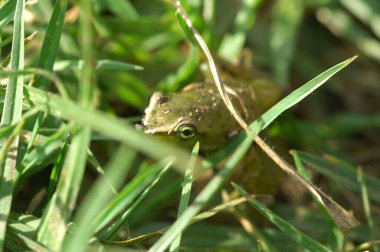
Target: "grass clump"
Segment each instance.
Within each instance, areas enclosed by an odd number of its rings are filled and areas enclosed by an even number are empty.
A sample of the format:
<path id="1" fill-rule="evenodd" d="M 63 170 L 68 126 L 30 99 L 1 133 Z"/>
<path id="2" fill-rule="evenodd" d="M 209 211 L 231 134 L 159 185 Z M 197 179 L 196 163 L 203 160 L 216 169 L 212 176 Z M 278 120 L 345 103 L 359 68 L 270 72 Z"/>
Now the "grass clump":
<path id="1" fill-rule="evenodd" d="M 42 0 L 38 1 L 10 0 L 0 2 L 1 116 L 0 251 L 36 250 L 41 251 L 129 250 L 172 251 L 186 250 L 249 251 L 261 250 L 362 251 L 366 249 L 378 251 L 377 193 L 380 183 L 376 169 L 378 165 L 378 86 L 378 33 L 374 19 L 379 19 L 380 7 L 375 1 L 294 1 L 289 5 L 282 0 L 272 2 L 247 0 L 237 1 L 181 1 L 192 23 L 211 52 L 230 62 L 237 61 L 247 50 L 252 52 L 254 67 L 271 73 L 286 94 L 282 100 L 249 125 L 248 133 L 241 132 L 229 145 L 207 156 L 199 155 L 198 145 L 191 152 L 143 134 L 132 125 L 140 121 L 151 94 L 155 91 L 173 92 L 200 78 L 199 67 L 204 57 L 196 42 L 197 38 L 181 16 L 176 15 L 172 3 L 167 1 L 92 1 Z M 312 186 L 314 201 L 302 190 L 287 191 L 290 182 L 285 179 L 270 205 L 264 205 L 235 180 L 232 186 L 226 182 L 253 143 L 252 136 L 264 131 L 268 139 L 278 139 L 273 144 L 276 155 L 290 163 L 290 157 L 280 150 L 300 149 L 290 151 L 304 183 L 321 185 L 324 192 L 355 215 L 362 225 L 353 229 L 349 221 L 352 215 L 331 204 L 331 199 Z M 222 160 L 226 160 L 211 178 L 202 184 L 198 177 L 204 170 L 210 171 Z M 223 201 L 223 195 L 234 192 L 242 198 Z M 354 54 L 360 57 L 352 64 Z"/>

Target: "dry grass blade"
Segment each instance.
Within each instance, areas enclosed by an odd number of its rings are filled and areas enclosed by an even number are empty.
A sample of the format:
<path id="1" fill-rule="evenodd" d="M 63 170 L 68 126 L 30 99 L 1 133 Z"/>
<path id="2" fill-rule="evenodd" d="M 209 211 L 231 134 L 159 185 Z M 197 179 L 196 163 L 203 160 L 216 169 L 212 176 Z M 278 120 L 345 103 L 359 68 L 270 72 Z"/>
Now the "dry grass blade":
<path id="1" fill-rule="evenodd" d="M 299 175 L 293 167 L 284 160 L 263 141 L 259 136 L 254 134 L 247 124 L 242 118 L 234 107 L 226 91 L 226 89 L 221 82 L 212 56 L 206 44 L 199 33 L 194 27 L 186 12 L 183 8 L 179 0 L 173 0 L 173 4 L 179 14 L 184 20 L 187 26 L 191 31 L 194 38 L 204 53 L 208 61 L 209 67 L 215 83 L 223 101 L 235 119 L 240 125 L 254 140 L 267 155 L 283 170 L 290 176 L 298 182 L 311 193 L 317 197 L 320 201 L 325 206 L 329 213 L 340 228 L 344 231 L 350 230 L 351 229 L 359 224 L 357 220 L 350 215 L 347 211 L 312 184 Z"/>

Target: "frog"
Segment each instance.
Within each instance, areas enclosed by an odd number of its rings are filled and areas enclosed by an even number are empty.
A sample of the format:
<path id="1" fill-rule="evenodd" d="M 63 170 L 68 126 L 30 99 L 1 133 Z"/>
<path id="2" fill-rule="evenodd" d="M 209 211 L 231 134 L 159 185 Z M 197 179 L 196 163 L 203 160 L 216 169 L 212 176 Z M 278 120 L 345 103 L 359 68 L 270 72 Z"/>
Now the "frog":
<path id="1" fill-rule="evenodd" d="M 149 104 L 145 110 L 145 115 L 142 122 L 144 132 L 188 148 L 193 146 L 198 140 L 200 143 L 200 149 L 204 151 L 213 151 L 225 145 L 242 129 L 233 117 L 225 105 L 216 87 L 208 77 L 204 81 L 191 83 L 178 92 L 167 94 L 159 92 L 154 92 L 150 99 Z M 242 117 L 247 122 L 251 122 L 273 105 L 278 100 L 281 95 L 281 89 L 270 80 L 262 77 L 249 80 L 246 78 L 242 80 L 230 73 L 223 70 L 220 78 L 226 87 L 234 106 Z"/>
<path id="2" fill-rule="evenodd" d="M 203 72 L 204 80 L 191 83 L 187 85 L 180 91 L 167 94 L 160 92 L 154 92 L 145 111 L 142 123 L 144 133 L 154 136 L 162 140 L 171 142 L 185 148 L 192 148 L 197 141 L 200 145 L 200 151 L 205 154 L 210 153 L 221 148 L 230 142 L 242 129 L 225 105 L 215 85 L 207 68 L 203 66 Z M 282 94 L 282 89 L 263 74 L 258 74 L 252 78 L 247 74 L 241 74 L 241 69 L 234 66 L 224 64 L 217 67 L 221 80 L 225 87 L 236 110 L 245 121 L 250 123 L 277 102 Z M 264 168 L 262 164 L 268 162 L 268 158 L 251 158 L 261 151 L 252 147 L 239 171 L 233 177 L 237 178 L 248 172 L 250 176 L 243 176 L 245 180 L 256 183 L 261 175 Z M 264 186 L 266 190 L 261 190 L 262 186 L 255 186 L 254 191 L 259 192 L 265 192 L 272 191 L 273 186 Z M 273 178 L 274 173 L 269 168 L 267 179 L 261 179 L 262 183 L 266 183 Z M 255 166 L 255 172 L 250 172 L 247 167 Z"/>

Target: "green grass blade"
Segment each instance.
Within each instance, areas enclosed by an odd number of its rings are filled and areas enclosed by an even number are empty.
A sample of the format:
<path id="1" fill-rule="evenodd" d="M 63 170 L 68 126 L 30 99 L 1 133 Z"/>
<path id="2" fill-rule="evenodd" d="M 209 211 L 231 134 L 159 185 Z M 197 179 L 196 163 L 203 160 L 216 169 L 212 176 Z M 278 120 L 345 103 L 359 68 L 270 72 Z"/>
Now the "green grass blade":
<path id="1" fill-rule="evenodd" d="M 304 6 L 304 0 L 298 0 L 288 1 L 286 0 L 277 0 L 273 12 L 273 18 L 271 28 L 271 35 L 270 42 L 273 74 L 276 81 L 283 87 L 287 87 L 288 83 L 289 71 L 290 64 L 292 61 L 292 57 L 297 41 L 297 35 L 303 18 Z"/>
<path id="2" fill-rule="evenodd" d="M 354 191 L 359 192 L 361 190 L 359 185 L 357 182 L 357 172 L 355 168 L 350 165 L 331 156 L 329 156 L 325 159 L 319 157 L 315 155 L 300 151 L 297 152 L 302 161 L 314 170 L 343 185 Z M 380 203 L 380 198 L 378 197 L 378 193 L 380 190 L 380 184 L 379 180 L 375 178 L 368 175 L 363 174 L 369 194 L 369 196 L 374 202 Z"/>
<path id="3" fill-rule="evenodd" d="M 10 37 L 0 40 L 0 51 L 1 53 L 1 48 L 2 48 L 11 43 L 12 41 L 12 37 Z"/>
<path id="4" fill-rule="evenodd" d="M 247 37 L 247 34 L 252 27 L 256 19 L 256 15 L 258 10 L 258 8 L 262 1 L 260 0 L 243 0 L 240 7 L 235 20 L 234 29 L 232 33 L 225 35 L 222 41 L 218 51 L 218 55 L 222 58 L 226 60 L 230 61 L 236 58 L 239 54 L 243 48 Z"/>
<path id="5" fill-rule="evenodd" d="M 46 200 L 50 200 L 53 195 L 56 188 L 58 182 L 59 176 L 63 167 L 63 164 L 68 151 L 69 145 L 69 136 L 66 136 L 66 138 L 63 144 L 60 149 L 53 167 L 52 170 L 50 177 L 49 184 L 47 191 Z"/>
<path id="6" fill-rule="evenodd" d="M 331 5 L 328 9 L 326 8 L 316 14 L 319 20 L 319 21 L 332 31 L 336 35 L 343 38 L 350 43 L 356 46 L 362 53 L 362 54 L 379 62 L 380 62 L 380 44 L 379 40 L 373 37 L 371 33 L 364 29 L 351 17 L 351 15 L 342 9 L 332 6 Z"/>
<path id="7" fill-rule="evenodd" d="M 105 59 L 101 60 L 97 60 L 95 67 L 95 69 L 100 70 L 104 70 L 123 71 L 136 71 L 143 70 L 143 67 L 125 62 L 113 60 Z M 54 67 L 54 71 L 61 71 L 65 70 L 69 68 L 73 68 L 82 69 L 84 62 L 83 60 L 62 60 L 64 61 L 59 61 L 55 62 Z"/>
<path id="8" fill-rule="evenodd" d="M 297 151 L 291 150 L 290 153 L 293 157 L 296 168 L 299 174 L 305 178 L 306 180 L 310 181 L 310 178 L 305 168 L 302 163 L 302 161 Z"/>
<path id="9" fill-rule="evenodd" d="M 368 194 L 368 191 L 366 183 L 365 178 L 363 175 L 363 172 L 361 167 L 359 167 L 358 170 L 357 175 L 357 179 L 360 186 L 363 205 L 364 211 L 367 221 L 370 232 L 371 240 L 374 241 L 377 239 L 377 231 L 378 233 L 376 226 L 374 225 L 374 221 L 372 215 L 371 206 Z M 375 244 L 373 250 L 374 252 L 378 252 L 379 251 L 379 247 Z"/>
<path id="10" fill-rule="evenodd" d="M 36 242 L 32 239 L 22 234 L 11 229 L 9 229 L 7 235 L 7 240 L 6 247 L 12 251 L 33 251 L 48 252 L 52 250 L 50 250 L 44 246 Z M 8 243 L 12 242 L 12 244 Z"/>
<path id="11" fill-rule="evenodd" d="M 38 226 L 40 219 L 36 218 L 35 216 L 29 215 L 21 215 L 17 216 L 16 214 L 11 214 L 10 218 L 9 219 L 8 229 L 12 229 L 13 231 L 33 239 L 33 238 L 38 227 Z"/>
<path id="12" fill-rule="evenodd" d="M 260 131 L 265 127 L 275 120 L 281 113 L 295 105 L 305 98 L 313 92 L 322 85 L 334 75 L 341 70 L 346 67 L 354 60 L 358 57 L 354 56 L 330 68 L 314 78 L 299 88 L 295 90 L 290 94 L 275 105 L 256 120 L 250 126 L 252 130 L 256 133 Z"/>
<path id="13" fill-rule="evenodd" d="M 330 233 L 333 240 L 333 246 L 334 250 L 339 250 L 339 251 L 343 250 L 344 236 L 342 232 L 335 223 L 334 221 L 328 213 L 328 211 L 324 205 L 315 197 L 313 197 L 314 201 L 319 207 L 323 212 L 323 213 L 327 220 L 329 225 L 329 233 Z M 309 176 L 307 173 L 305 168 L 302 163 L 302 160 L 297 151 L 292 150 L 290 153 L 292 155 L 296 165 L 296 167 L 301 176 L 303 176 L 306 180 L 311 181 Z"/>
<path id="14" fill-rule="evenodd" d="M 266 218 L 274 224 L 286 234 L 290 238 L 298 244 L 311 251 L 318 251 L 323 252 L 332 251 L 327 248 L 321 244 L 311 238 L 293 226 L 289 223 L 273 213 L 267 208 L 254 198 L 250 197 L 246 191 L 236 184 L 232 183 L 233 187 L 243 196 L 245 197 L 250 204 Z"/>
<path id="15" fill-rule="evenodd" d="M 41 48 L 40 57 L 37 68 L 46 70 L 50 72 L 53 70 L 54 63 L 59 49 L 59 45 L 63 28 L 65 15 L 67 6 L 67 0 L 60 0 L 56 2 L 54 7 L 53 12 L 48 25 L 43 43 Z M 35 77 L 35 86 L 42 89 L 47 90 L 49 86 L 50 80 L 40 74 Z"/>
<path id="16" fill-rule="evenodd" d="M 346 8 L 356 17 L 364 23 L 369 27 L 371 28 L 372 32 L 376 35 L 379 40 L 380 38 L 380 28 L 378 24 L 378 22 L 380 18 L 380 3 L 376 0 L 340 0 L 340 3 Z"/>
<path id="17" fill-rule="evenodd" d="M 0 12 L 0 29 L 1 29 L 10 22 L 14 18 L 14 14 L 16 7 L 16 5 L 17 1 L 9 1 L 1 7 Z"/>
<path id="18" fill-rule="evenodd" d="M 87 147 L 90 140 L 91 131 L 88 129 L 84 129 L 74 137 L 70 146 L 67 157 L 66 157 L 58 183 L 57 188 L 48 206 L 49 210 L 45 210 L 37 237 L 38 241 L 53 249 L 58 250 L 62 247 L 63 240 L 67 231 L 67 222 L 72 213 L 79 190 L 86 162 L 87 152 Z"/>
<path id="19" fill-rule="evenodd" d="M 126 208 L 154 179 L 158 169 L 157 165 L 153 165 L 145 168 L 144 170 L 139 172 L 123 189 L 106 207 L 94 218 L 93 225 L 96 227 L 95 230 L 97 232 L 103 228 L 114 218 Z"/>
<path id="20" fill-rule="evenodd" d="M 124 62 L 113 60 L 109 60 L 106 59 L 102 60 L 98 60 L 96 65 L 96 69 L 99 70 L 105 70 L 124 71 L 136 71 L 143 70 L 143 67 L 136 65 Z"/>
<path id="21" fill-rule="evenodd" d="M 183 85 L 187 84 L 190 79 L 194 73 L 199 67 L 200 56 L 200 52 L 198 48 L 192 44 L 190 44 L 190 49 L 189 56 L 181 67 L 174 73 L 169 74 L 164 78 L 157 84 L 157 88 L 163 91 L 168 93 L 178 91 Z"/>
<path id="22" fill-rule="evenodd" d="M 244 198 L 238 198 L 224 203 L 217 206 L 209 210 L 207 210 L 199 214 L 193 218 L 191 224 L 204 220 L 213 216 L 223 211 L 236 206 L 244 202 L 246 202 L 246 199 Z"/>
<path id="23" fill-rule="evenodd" d="M 112 1 L 106 1 L 106 3 L 111 11 L 115 13 L 120 19 L 127 21 L 136 20 L 139 16 L 137 12 L 129 0 L 114 0 Z"/>
<path id="24" fill-rule="evenodd" d="M 17 140 L 20 133 L 25 123 L 25 122 L 21 120 L 18 124 L 16 124 L 14 128 L 12 126 L 12 131 L 11 133 L 3 143 L 2 143 L 0 151 L 0 164 L 2 164 L 5 162 L 6 162 L 7 157 L 12 150 L 12 146 L 14 146 L 16 140 Z M 3 172 L 4 167 L 1 167 L 0 171 Z"/>
<path id="25" fill-rule="evenodd" d="M 193 149 L 192 153 L 192 157 L 189 162 L 187 166 L 182 187 L 182 190 L 180 202 L 178 210 L 178 217 L 180 217 L 186 209 L 188 206 L 190 200 L 190 196 L 193 179 L 193 167 L 194 169 L 196 159 L 198 155 L 199 149 L 199 142 L 197 142 Z M 181 242 L 181 238 L 182 234 L 180 233 L 170 246 L 170 251 L 179 251 L 180 244 Z"/>
<path id="26" fill-rule="evenodd" d="M 17 169 L 20 173 L 18 179 L 23 179 L 37 172 L 41 169 L 41 164 L 43 164 L 51 158 L 62 145 L 62 143 L 65 139 L 71 127 L 63 127 L 48 138 L 43 140 L 40 144 L 36 145 L 35 148 L 26 155 L 22 163 L 18 165 Z"/>
<path id="27" fill-rule="evenodd" d="M 28 119 L 33 116 L 38 112 L 38 110 L 32 109 L 25 113 L 24 113 L 20 119 L 20 120 L 13 124 L 6 126 L 4 126 L 0 127 L 0 139 L 3 138 L 9 137 L 14 131 L 15 128 L 20 127 L 20 124 L 22 124 L 26 123 L 27 119 Z"/>
<path id="28" fill-rule="evenodd" d="M 124 180 L 128 172 L 135 157 L 136 153 L 129 148 L 122 146 L 117 151 L 108 165 L 106 169 L 107 173 L 99 178 L 87 194 L 80 207 L 74 219 L 74 223 L 78 226 L 74 234 L 68 236 L 65 241 L 63 251 L 84 251 L 91 236 L 94 234 L 96 226 L 93 224 L 93 220 L 104 207 L 105 203 L 113 196 L 113 191 L 109 189 L 110 182 L 114 187 L 118 188 Z"/>
<path id="29" fill-rule="evenodd" d="M 123 213 L 122 217 L 115 222 L 106 232 L 102 234 L 101 239 L 109 239 L 127 222 L 129 217 L 138 207 L 154 188 L 156 185 L 163 177 L 168 171 L 172 163 L 170 160 L 155 178 L 144 191 L 128 209 Z"/>
<path id="30" fill-rule="evenodd" d="M 67 5 L 67 0 L 57 0 L 53 12 L 53 13 L 50 19 L 45 36 L 41 49 L 39 61 L 36 68 L 41 69 L 51 72 L 58 52 L 60 40 L 62 32 Z M 22 157 L 20 158 L 23 159 L 25 153 L 29 152 L 33 145 L 38 132 L 41 125 L 43 121 L 44 113 L 40 112 L 36 120 L 33 130 L 31 138 L 24 153 L 21 153 Z M 42 75 L 38 74 L 35 77 L 35 86 L 44 90 L 48 90 L 50 85 L 50 81 L 51 80 Z"/>
<path id="31" fill-rule="evenodd" d="M 7 154 L 5 161 L 1 162 L 0 167 L 0 215 L 0 251 L 3 251 L 7 221 L 12 202 L 13 184 L 17 174 L 16 166 L 17 152 L 19 140 L 18 136 L 15 138 L 10 150 Z M 21 74 L 20 76 L 9 77 L 5 98 L 5 101 L 1 121 L 1 126 L 7 126 L 16 123 L 21 119 L 22 111 L 23 87 L 23 82 L 24 78 Z M 11 70 L 17 71 L 23 69 L 24 65 L 24 10 L 25 0 L 17 0 L 14 18 L 13 40 L 11 52 Z"/>
<path id="32" fill-rule="evenodd" d="M 5 98 L 5 102 L 2 116 L 1 121 L 2 126 L 11 124 L 16 122 L 21 117 L 22 111 L 22 107 L 23 75 L 18 75 L 9 77 L 9 80 Z M 24 22 L 23 18 L 24 6 L 24 1 L 18 0 L 15 14 L 15 18 L 13 39 L 11 55 L 11 71 L 23 71 L 24 57 Z"/>

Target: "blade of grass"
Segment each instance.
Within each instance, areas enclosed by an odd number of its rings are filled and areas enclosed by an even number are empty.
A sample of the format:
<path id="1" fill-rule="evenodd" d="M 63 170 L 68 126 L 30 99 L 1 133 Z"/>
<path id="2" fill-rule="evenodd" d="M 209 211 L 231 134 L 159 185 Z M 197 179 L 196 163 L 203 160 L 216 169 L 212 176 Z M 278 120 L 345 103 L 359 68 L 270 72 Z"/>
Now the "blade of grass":
<path id="1" fill-rule="evenodd" d="M 4 126 L 14 123 L 21 117 L 22 112 L 22 103 L 20 105 L 20 101 L 22 102 L 22 97 L 23 75 L 18 75 L 16 76 L 10 76 L 6 93 L 4 108 L 1 120 L 1 125 Z M 13 39 L 11 54 L 11 71 L 18 71 L 23 70 L 24 57 L 24 21 L 23 17 L 24 7 L 24 1 L 18 0 L 16 8 L 15 17 Z"/>
<path id="2" fill-rule="evenodd" d="M 9 229 L 7 235 L 7 240 L 6 247 L 10 249 L 12 251 L 32 251 L 47 252 L 52 251 L 47 248 L 39 243 L 36 242 L 32 239 L 22 234 L 11 229 Z M 13 242 L 13 245 L 9 244 L 9 242 Z"/>
<path id="3" fill-rule="evenodd" d="M 379 40 L 380 38 L 380 29 L 378 23 L 380 19 L 380 5 L 378 1 L 376 0 L 340 0 L 340 3 L 346 8 L 356 17 L 364 23 L 371 28 L 372 32 L 376 35 Z"/>
<path id="4" fill-rule="evenodd" d="M 230 208 L 238 205 L 244 202 L 246 202 L 246 199 L 244 198 L 238 198 L 224 203 L 217 206 L 211 209 L 201 213 L 197 215 L 192 219 L 191 224 L 204 220 L 213 216 L 221 212 Z"/>
<path id="5" fill-rule="evenodd" d="M 12 126 L 12 131 L 10 135 L 8 137 L 5 142 L 2 143 L 0 151 L 0 164 L 3 164 L 6 160 L 7 156 L 8 156 L 10 151 L 12 151 L 12 149 L 11 149 L 14 144 L 15 140 L 17 140 L 20 133 L 25 123 L 26 122 L 22 120 L 16 124 L 14 128 Z M 3 172 L 4 167 L 0 167 L 1 168 L 0 170 L 2 174 Z"/>
<path id="6" fill-rule="evenodd" d="M 38 145 L 31 151 L 26 155 L 22 163 L 18 165 L 17 169 L 20 173 L 18 180 L 23 179 L 37 172 L 41 169 L 40 164 L 42 164 L 46 161 L 51 158 L 52 154 L 54 154 L 58 148 L 62 147 L 62 141 L 64 141 L 67 136 L 68 132 L 71 130 L 71 126 L 64 126 L 58 130 L 51 136 Z"/>
<path id="7" fill-rule="evenodd" d="M 144 191 L 137 199 L 123 214 L 120 219 L 119 219 L 105 232 L 100 236 L 100 239 L 109 239 L 127 222 L 129 217 L 138 207 L 154 188 L 156 185 L 162 178 L 167 172 L 172 164 L 172 161 L 169 161 L 155 178 Z"/>
<path id="8" fill-rule="evenodd" d="M 0 42 L 0 51 L 1 53 L 1 48 L 5 47 L 6 45 L 11 44 L 12 40 L 12 37 L 7 37 L 9 38 L 1 39 Z"/>
<path id="9" fill-rule="evenodd" d="M 17 1 L 8 1 L 1 7 L 0 12 L 0 30 L 6 25 L 14 18 L 14 14 L 16 7 L 16 5 Z"/>
<path id="10" fill-rule="evenodd" d="M 314 170 L 343 185 L 357 192 L 360 192 L 360 187 L 357 181 L 357 172 L 355 168 L 350 165 L 331 156 L 326 156 L 325 159 L 309 153 L 298 151 L 298 154 L 302 161 Z M 380 189 L 380 183 L 377 179 L 367 175 L 363 174 L 365 178 L 366 184 L 369 194 L 370 198 L 380 204 L 380 200 L 378 196 L 378 193 Z"/>
<path id="11" fill-rule="evenodd" d="M 246 40 L 247 34 L 253 26 L 256 19 L 256 15 L 258 8 L 262 1 L 260 0 L 243 0 L 240 7 L 235 20 L 233 33 L 225 35 L 221 43 L 218 51 L 218 55 L 225 60 L 230 61 L 236 58 L 239 54 L 243 48 Z"/>
<path id="12" fill-rule="evenodd" d="M 4 243 L 7 221 L 12 202 L 13 184 L 17 174 L 16 166 L 17 152 L 20 137 L 16 136 L 10 150 L 7 154 L 5 161 L 1 162 L 0 167 L 0 218 L 0 251 L 3 251 L 4 247 Z M 7 126 L 16 123 L 20 120 L 22 114 L 23 82 L 24 78 L 21 74 L 20 76 L 9 77 L 1 121 L 1 126 Z M 24 10 L 25 0 L 17 0 L 14 18 L 13 40 L 11 52 L 11 70 L 22 70 L 24 66 Z"/>
<path id="13" fill-rule="evenodd" d="M 375 248 L 380 245 L 380 240 L 375 240 L 377 241 L 372 241 L 363 243 L 356 247 L 355 249 L 349 250 L 349 252 L 367 252 L 372 250 L 370 250 L 372 247 Z"/>
<path id="14" fill-rule="evenodd" d="M 134 71 L 143 70 L 143 67 L 136 65 L 120 61 L 105 59 L 101 60 L 97 60 L 95 65 L 95 69 L 98 70 L 105 70 L 124 71 Z M 82 69 L 84 62 L 83 60 L 62 60 L 64 61 L 59 61 L 55 62 L 54 67 L 54 71 L 61 71 L 69 68 L 73 68 Z"/>
<path id="15" fill-rule="evenodd" d="M 93 221 L 93 225 L 96 226 L 95 231 L 96 232 L 100 231 L 103 228 L 114 218 L 128 206 L 146 187 L 148 185 L 153 181 L 158 169 L 164 163 L 160 163 L 150 166 L 146 167 L 136 175 L 110 203 L 106 206 L 103 209 L 96 217 Z"/>
<path id="16" fill-rule="evenodd" d="M 60 250 L 63 242 L 64 237 L 67 231 L 66 226 L 71 214 L 74 209 L 76 197 L 77 197 L 86 162 L 87 152 L 86 152 L 88 144 L 90 140 L 90 130 L 86 129 L 74 137 L 63 166 L 56 190 L 48 205 L 48 210 L 45 210 L 37 237 L 38 241 L 55 250 Z"/>
<path id="17" fill-rule="evenodd" d="M 342 9 L 333 6 L 329 6 L 329 8 L 323 8 L 317 12 L 317 16 L 318 20 L 330 30 L 335 35 L 343 38 L 347 41 L 353 44 L 366 56 L 380 62 L 380 44 L 379 40 L 373 37 L 367 30 L 362 28 L 347 12 Z"/>
<path id="18" fill-rule="evenodd" d="M 39 219 L 34 216 L 30 215 L 26 215 L 18 216 L 12 213 L 9 219 L 8 229 L 12 229 L 15 232 L 23 235 L 30 238 L 32 240 L 38 227 Z"/>
<path id="19" fill-rule="evenodd" d="M 199 66 L 200 57 L 200 53 L 198 48 L 191 44 L 190 47 L 189 57 L 188 57 L 183 65 L 178 69 L 176 73 L 172 74 L 174 73 L 168 75 L 161 80 L 157 85 L 157 87 L 165 92 L 173 92 L 179 90 L 190 78 L 198 68 Z"/>
<path id="20" fill-rule="evenodd" d="M 371 205 L 369 199 L 367 187 L 365 178 L 361 167 L 359 167 L 357 173 L 357 180 L 360 186 L 363 203 L 364 212 L 367 220 L 368 226 L 370 230 L 370 236 L 372 241 L 375 241 L 377 238 L 377 230 L 375 224 L 374 226 L 374 221 L 371 212 Z M 374 244 L 373 250 L 374 252 L 378 252 L 379 248 L 377 244 Z"/>
<path id="21" fill-rule="evenodd" d="M 114 0 L 112 1 L 107 1 L 105 2 L 108 6 L 112 12 L 113 12 L 120 18 L 125 21 L 127 21 L 136 20 L 139 16 L 139 14 L 138 13 L 130 2 L 129 0 L 125 1 L 126 0 Z"/>
<path id="22" fill-rule="evenodd" d="M 236 184 L 232 182 L 233 187 L 243 196 L 245 197 L 250 204 L 266 218 L 274 224 L 284 232 L 290 238 L 298 244 L 311 251 L 318 251 L 325 252 L 332 251 L 319 243 L 297 229 L 289 223 L 273 213 L 267 208 L 254 198 L 250 197 L 246 191 L 242 188 Z"/>
<path id="23" fill-rule="evenodd" d="M 60 94 L 64 99 L 68 99 L 68 95 L 65 87 L 58 77 L 50 72 L 42 69 L 32 68 L 28 68 L 30 69 L 25 69 L 21 71 L 0 71 L 0 77 L 5 76 L 5 77 L 9 77 L 21 75 L 41 75 L 51 80 L 56 86 L 56 87 Z"/>
<path id="24" fill-rule="evenodd" d="M 37 237 L 39 241 L 54 250 L 61 250 L 67 229 L 67 224 L 75 207 L 76 202 L 83 176 L 87 157 L 87 150 L 90 142 L 91 130 L 89 127 L 78 128 L 78 132 L 74 136 L 64 163 L 60 178 L 58 182 L 57 189 L 50 202 L 48 208 L 43 217 Z M 79 1 L 80 11 L 80 22 L 81 46 L 84 63 L 81 73 L 78 97 L 81 105 L 86 108 L 92 108 L 93 104 L 93 93 L 95 82 L 93 59 L 94 59 L 92 25 L 92 2 L 85 0 Z"/>
<path id="25" fill-rule="evenodd" d="M 53 70 L 54 63 L 58 52 L 61 36 L 64 23 L 64 20 L 67 7 L 67 0 L 60 0 L 55 3 L 52 15 L 49 22 L 41 49 L 39 63 L 38 61 L 37 68 L 45 70 L 49 72 Z M 29 152 L 34 143 L 35 139 L 43 121 L 44 113 L 40 112 L 37 118 L 33 129 L 32 136 L 29 142 L 25 152 Z M 48 90 L 50 85 L 50 80 L 42 75 L 36 75 L 35 80 L 35 86 L 44 90 Z"/>
<path id="26" fill-rule="evenodd" d="M 180 217 L 186 209 L 188 206 L 190 200 L 190 196 L 193 179 L 193 169 L 195 165 L 195 162 L 197 158 L 199 150 L 199 142 L 197 142 L 193 149 L 192 154 L 192 158 L 190 159 L 186 169 L 182 190 L 180 202 L 178 210 L 178 217 Z M 182 233 L 180 233 L 171 245 L 169 250 L 172 251 L 179 251 L 181 240 Z"/>
<path id="27" fill-rule="evenodd" d="M 279 84 L 283 87 L 288 87 L 289 68 L 292 61 L 292 57 L 297 41 L 297 35 L 303 18 L 304 6 L 303 0 L 295 0 L 291 1 L 283 0 L 277 0 L 273 12 L 273 18 L 271 26 L 271 32 L 270 43 L 273 75 L 278 84 Z"/>
<path id="28" fill-rule="evenodd" d="M 64 23 L 64 19 L 67 7 L 67 0 L 58 0 L 55 5 L 48 25 L 41 49 L 39 61 L 37 65 L 37 68 L 49 71 L 50 73 L 53 69 L 54 63 L 59 49 L 59 45 Z M 43 89 L 48 91 L 50 80 L 43 76 L 37 75 L 35 78 L 35 87 Z"/>
<path id="29" fill-rule="evenodd" d="M 333 240 L 333 245 L 334 251 L 343 251 L 344 241 L 344 235 L 342 232 L 334 222 L 334 221 L 328 213 L 328 211 L 325 206 L 314 197 L 313 198 L 314 200 L 326 217 L 327 221 L 328 219 L 329 226 L 328 230 Z M 311 182 L 311 181 L 302 163 L 302 161 L 300 157 L 298 152 L 294 150 L 290 152 L 293 157 L 294 161 L 295 161 L 296 167 L 301 176 L 302 176 L 307 180 Z"/>
<path id="30" fill-rule="evenodd" d="M 23 114 L 19 121 L 16 122 L 16 123 L 5 126 L 0 127 L 0 139 L 3 138 L 9 137 L 14 131 L 14 129 L 18 127 L 23 127 L 19 125 L 22 124 L 26 123 L 29 118 L 35 115 L 38 111 L 39 110 L 32 109 Z"/>
<path id="31" fill-rule="evenodd" d="M 67 135 L 66 139 L 61 147 L 56 160 L 52 169 L 51 175 L 50 176 L 49 185 L 47 191 L 46 200 L 50 200 L 56 188 L 58 182 L 59 176 L 61 172 L 66 155 L 67 157 L 67 153 L 69 146 L 69 140 L 71 139 Z"/>
<path id="32" fill-rule="evenodd" d="M 52 1 L 48 0 L 39 0 L 38 2 L 30 6 L 30 8 L 34 11 L 32 12 L 37 14 L 35 15 L 38 15 L 41 21 L 46 24 L 47 23 L 49 22 L 49 16 L 52 11 L 53 7 L 53 5 Z"/>
<path id="33" fill-rule="evenodd" d="M 193 218 L 190 224 L 191 224 L 204 220 L 213 216 L 231 207 L 233 207 L 242 203 L 246 201 L 246 199 L 244 198 L 239 198 L 226 203 L 224 203 L 202 213 L 198 215 Z M 128 246 L 134 244 L 136 244 L 149 240 L 159 237 L 164 234 L 164 232 L 168 229 L 166 228 L 159 229 L 160 230 L 135 237 L 129 239 L 124 241 L 101 241 L 107 244 L 109 244 L 123 246 Z"/>
<path id="34" fill-rule="evenodd" d="M 118 188 L 124 180 L 131 167 L 131 165 L 135 157 L 136 153 L 129 148 L 122 145 L 113 156 L 106 169 L 107 173 L 102 176 L 100 176 L 85 197 L 78 210 L 77 214 L 75 215 L 74 222 L 78 227 L 74 233 L 66 237 L 64 245 L 63 251 L 85 251 L 88 241 L 95 231 L 96 226 L 94 225 L 93 220 L 104 207 L 105 203 L 113 196 L 113 191 L 109 189 L 108 190 L 110 182 L 114 187 Z"/>

